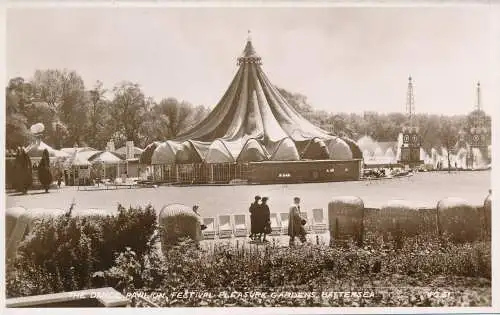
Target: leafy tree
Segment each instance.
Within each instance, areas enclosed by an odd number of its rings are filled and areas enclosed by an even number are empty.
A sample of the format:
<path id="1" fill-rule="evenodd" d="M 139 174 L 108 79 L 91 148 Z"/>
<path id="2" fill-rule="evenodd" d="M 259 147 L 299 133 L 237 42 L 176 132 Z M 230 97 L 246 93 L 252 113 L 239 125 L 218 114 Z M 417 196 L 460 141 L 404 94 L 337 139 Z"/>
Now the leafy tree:
<path id="1" fill-rule="evenodd" d="M 276 87 L 277 89 L 283 97 L 288 103 L 291 106 L 298 112 L 302 114 L 308 112 L 312 112 L 313 110 L 312 106 L 308 103 L 307 98 L 307 97 L 301 94 L 297 93 L 293 93 L 286 90 L 282 88 Z"/>
<path id="2" fill-rule="evenodd" d="M 189 120 L 190 116 L 193 111 L 193 106 L 186 102 L 180 102 L 174 98 L 170 98 L 164 99 L 156 106 L 156 112 L 162 116 L 166 125 L 166 134 L 167 138 L 174 138 L 187 128 L 190 122 Z"/>
<path id="3" fill-rule="evenodd" d="M 6 91 L 6 125 L 5 129 L 6 135 L 6 149 L 14 149 L 25 144 L 30 136 L 29 132 L 27 128 L 27 120 L 25 116 L 22 112 L 19 106 L 19 97 L 12 91 L 7 88 Z"/>
<path id="4" fill-rule="evenodd" d="M 97 148 L 104 148 L 110 136 L 106 126 L 110 119 L 107 110 L 109 104 L 105 97 L 106 90 L 103 88 L 103 84 L 101 81 L 97 81 L 92 90 L 88 91 L 89 107 L 89 113 L 88 117 L 89 121 L 87 138 L 90 146 Z"/>
<path id="5" fill-rule="evenodd" d="M 50 185 L 52 182 L 52 176 L 51 172 L 50 167 L 49 153 L 47 149 L 45 149 L 42 154 L 42 158 L 38 166 L 38 175 L 40 182 L 42 186 L 45 190 L 45 192 L 48 192 Z"/>
<path id="6" fill-rule="evenodd" d="M 46 127 L 46 132 L 48 140 L 53 143 L 61 142 L 68 147 L 83 140 L 84 135 L 88 122 L 87 116 L 88 112 L 88 102 L 85 92 L 84 83 L 81 77 L 75 71 L 61 70 L 50 70 L 37 70 L 31 83 L 33 87 L 33 97 L 37 102 L 46 104 L 46 111 L 50 111 L 52 115 L 50 118 L 46 116 L 48 121 L 42 121 Z"/>
<path id="7" fill-rule="evenodd" d="M 113 88 L 114 96 L 110 110 L 110 114 L 113 120 L 111 125 L 117 133 L 115 136 L 118 140 L 123 142 L 128 140 L 138 144 L 139 140 L 139 132 L 144 122 L 145 114 L 147 111 L 146 101 L 145 96 L 139 85 L 129 82 L 122 82 Z"/>

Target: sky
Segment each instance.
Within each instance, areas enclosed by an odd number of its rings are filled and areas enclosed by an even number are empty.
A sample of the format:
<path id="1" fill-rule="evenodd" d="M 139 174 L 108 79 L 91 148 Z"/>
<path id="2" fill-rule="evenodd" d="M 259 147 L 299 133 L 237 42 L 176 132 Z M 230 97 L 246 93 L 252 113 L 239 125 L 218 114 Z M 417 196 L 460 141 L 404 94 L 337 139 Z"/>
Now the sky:
<path id="1" fill-rule="evenodd" d="M 274 85 L 306 95 L 312 107 L 333 112 L 405 112 L 408 75 L 413 76 L 416 113 L 465 114 L 473 110 L 476 100 L 475 83 L 482 82 L 482 108 L 491 113 L 500 103 L 500 44 L 499 9 L 480 5 L 457 7 L 352 7 L 291 8 L 210 8 L 139 7 L 118 8 L 114 7 L 82 8 L 73 7 L 27 8 L 11 8 L 7 10 L 6 47 L 7 79 L 19 76 L 31 79 L 36 69 L 68 69 L 78 71 L 89 89 L 99 79 L 108 89 L 125 80 L 140 84 L 146 95 L 158 100 L 172 97 L 213 108 L 225 92 L 237 70 L 236 59 L 242 52 L 250 29 L 254 47 L 262 59 L 264 71 Z"/>

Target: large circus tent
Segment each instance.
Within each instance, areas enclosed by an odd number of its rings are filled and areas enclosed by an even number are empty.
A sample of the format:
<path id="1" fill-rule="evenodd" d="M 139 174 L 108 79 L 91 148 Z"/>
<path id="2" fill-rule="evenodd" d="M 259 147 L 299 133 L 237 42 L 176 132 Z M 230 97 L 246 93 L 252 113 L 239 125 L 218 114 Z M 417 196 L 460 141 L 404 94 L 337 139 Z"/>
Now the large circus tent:
<path id="1" fill-rule="evenodd" d="M 353 140 L 338 137 L 314 125 L 298 113 L 284 98 L 262 70 L 261 58 L 256 52 L 250 39 L 246 43 L 242 56 L 238 58 L 238 70 L 227 90 L 219 102 L 206 118 L 187 132 L 167 141 L 153 143 L 144 150 L 141 160 L 145 163 L 163 167 L 158 173 L 172 172 L 174 165 L 216 165 L 275 162 L 306 161 L 358 161 L 362 159 L 362 152 Z"/>

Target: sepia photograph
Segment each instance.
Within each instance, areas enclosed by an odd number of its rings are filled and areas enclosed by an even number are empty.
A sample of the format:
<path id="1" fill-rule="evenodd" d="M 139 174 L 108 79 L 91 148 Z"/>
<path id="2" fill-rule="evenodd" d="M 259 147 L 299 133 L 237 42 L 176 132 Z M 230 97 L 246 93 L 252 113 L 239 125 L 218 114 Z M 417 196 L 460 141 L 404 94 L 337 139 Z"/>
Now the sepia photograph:
<path id="1" fill-rule="evenodd" d="M 441 310 L 447 307 L 493 309 L 493 286 L 492 170 L 493 118 L 499 114 L 500 6 L 481 2 L 464 5 L 381 6 L 373 5 L 263 5 L 119 5 L 119 1 L 97 6 L 90 1 L 83 5 L 7 5 L 5 12 L 5 145 L 4 149 L 5 225 L 5 308 L 78 308 L 99 307 L 202 309 L 229 308 L 249 312 L 248 307 L 295 308 L 301 313 L 312 307 L 331 312 L 344 309 L 409 308 L 414 312 Z"/>

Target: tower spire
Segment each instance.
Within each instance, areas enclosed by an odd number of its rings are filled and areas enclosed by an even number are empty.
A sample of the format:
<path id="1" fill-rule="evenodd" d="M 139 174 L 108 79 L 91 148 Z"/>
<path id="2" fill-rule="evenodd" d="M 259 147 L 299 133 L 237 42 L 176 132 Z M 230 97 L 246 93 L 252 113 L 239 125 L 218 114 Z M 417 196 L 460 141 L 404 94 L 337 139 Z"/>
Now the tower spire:
<path id="1" fill-rule="evenodd" d="M 414 97 L 413 90 L 413 83 L 411 75 L 410 75 L 408 79 L 407 99 L 406 105 L 406 109 L 410 123 L 410 126 L 413 126 L 413 122 L 415 111 Z"/>
<path id="2" fill-rule="evenodd" d="M 248 32 L 247 42 L 243 52 L 242 56 L 238 58 L 238 65 L 244 64 L 247 63 L 254 63 L 260 65 L 261 63 L 261 59 L 257 54 L 252 44 L 251 32 L 249 29 Z"/>
<path id="3" fill-rule="evenodd" d="M 477 85 L 476 89 L 477 91 L 477 98 L 476 109 L 477 111 L 481 111 L 482 110 L 481 105 L 481 97 L 480 82 L 478 82 Z"/>

